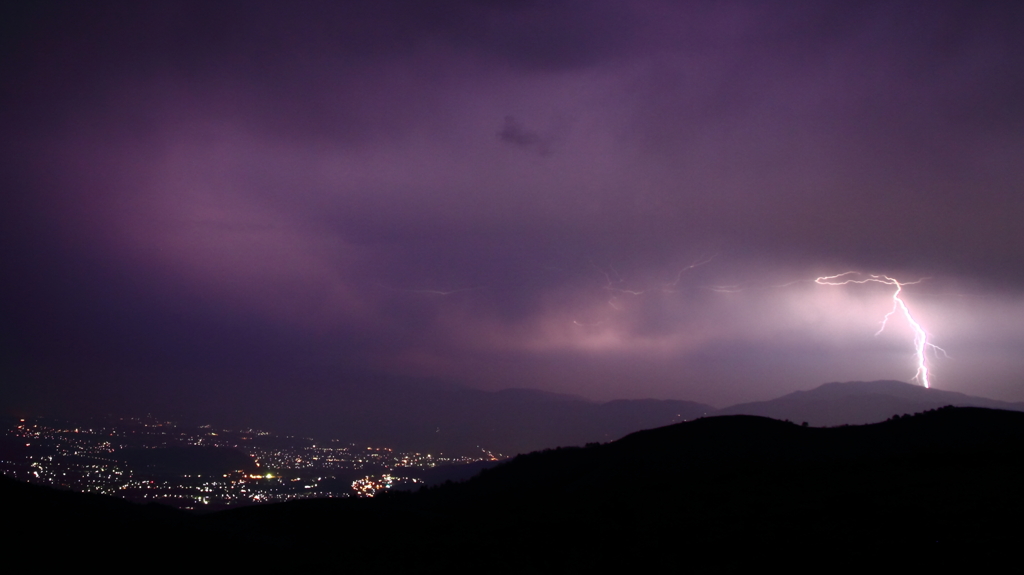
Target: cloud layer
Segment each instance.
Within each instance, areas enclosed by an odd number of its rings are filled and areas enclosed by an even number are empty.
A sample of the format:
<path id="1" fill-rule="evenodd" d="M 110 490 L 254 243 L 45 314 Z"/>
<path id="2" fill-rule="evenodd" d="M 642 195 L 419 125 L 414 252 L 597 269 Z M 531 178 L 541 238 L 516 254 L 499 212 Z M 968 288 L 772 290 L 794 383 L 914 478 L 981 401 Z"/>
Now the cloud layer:
<path id="1" fill-rule="evenodd" d="M 715 403 L 759 399 L 830 380 L 912 377 L 912 349 L 904 325 L 873 336 L 892 301 L 885 286 L 818 286 L 814 277 L 851 270 L 928 280 L 905 291 L 915 313 L 951 357 L 935 361 L 935 382 L 939 387 L 1021 401 L 1024 238 L 1017 220 L 1024 211 L 1024 43 L 1019 35 L 1020 8 L 972 3 L 727 3 L 586 3 L 278 3 L 47 6 L 10 15 L 2 119 L 10 134 L 3 145 L 5 265 L 10 293 L 4 303 L 11 400 L 31 405 L 76 401 L 156 403 L 221 395 L 272 406 L 284 385 L 306 398 L 329 386 L 361 386 L 379 376 L 443 380 L 482 388 L 535 387 L 599 397 L 678 397 Z"/>

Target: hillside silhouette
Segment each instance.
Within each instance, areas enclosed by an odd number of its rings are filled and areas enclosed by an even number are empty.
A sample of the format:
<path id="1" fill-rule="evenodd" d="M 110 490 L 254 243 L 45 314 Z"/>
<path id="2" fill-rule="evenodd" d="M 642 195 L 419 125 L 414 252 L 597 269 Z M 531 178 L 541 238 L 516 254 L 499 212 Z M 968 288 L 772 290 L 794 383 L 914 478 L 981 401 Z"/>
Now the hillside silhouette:
<path id="1" fill-rule="evenodd" d="M 1024 411 L 1024 404 L 998 401 L 896 381 L 831 382 L 810 390 L 794 392 L 772 400 L 739 404 L 720 409 L 704 404 L 679 400 L 634 399 L 599 402 L 576 396 L 531 389 L 509 389 L 493 391 L 420 385 L 384 385 L 361 391 L 361 395 L 316 403 L 304 419 L 308 426 L 297 430 L 291 422 L 246 421 L 245 426 L 266 427 L 304 436 L 341 437 L 356 444 L 389 446 L 398 450 L 467 455 L 480 453 L 481 448 L 508 456 L 553 447 L 613 441 L 633 432 L 716 415 L 756 415 L 818 426 L 857 425 L 881 422 L 895 414 L 912 414 L 948 405 Z"/>
<path id="2" fill-rule="evenodd" d="M 166 512 L 157 506 L 132 506 L 123 502 L 82 504 L 86 496 L 3 482 L 6 501 L 18 501 L 8 519 L 20 525 L 44 520 L 49 524 L 105 525 L 106 533 L 65 534 L 51 536 L 63 547 L 95 544 L 91 536 L 108 541 L 153 534 L 147 545 L 190 543 L 202 555 L 175 555 L 170 561 L 332 570 L 347 566 L 495 572 L 551 571 L 613 568 L 731 569 L 773 565 L 937 565 L 955 561 L 991 561 L 1014 553 L 1020 533 L 1012 522 L 1024 509 L 1019 487 L 1024 476 L 1024 412 L 948 407 L 871 425 L 816 428 L 754 416 L 713 417 L 635 433 L 608 444 L 546 450 L 523 455 L 466 481 L 410 493 L 395 493 L 374 499 L 312 500 L 236 509 L 201 516 Z M 31 499 L 18 490 L 34 489 Z"/>

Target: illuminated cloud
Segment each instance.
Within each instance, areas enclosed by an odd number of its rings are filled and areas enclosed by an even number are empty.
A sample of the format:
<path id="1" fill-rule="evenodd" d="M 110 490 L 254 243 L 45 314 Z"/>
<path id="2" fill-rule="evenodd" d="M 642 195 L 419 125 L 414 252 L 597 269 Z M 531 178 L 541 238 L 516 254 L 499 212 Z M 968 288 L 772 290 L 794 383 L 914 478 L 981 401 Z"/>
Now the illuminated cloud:
<path id="1" fill-rule="evenodd" d="M 424 3 L 394 1 L 365 6 L 303 3 L 285 9 L 275 3 L 75 6 L 23 14 L 4 54 L 2 178 L 9 193 L 0 209 L 8 290 L 3 335 L 12 356 L 9 396 L 45 403 L 55 397 L 229 397 L 246 394 L 255 405 L 274 406 L 277 388 L 238 382 L 288 377 L 296 390 L 315 396 L 329 385 L 358 387 L 394 374 L 485 388 L 536 387 L 599 397 L 678 397 L 718 403 L 770 396 L 832 380 L 912 377 L 914 349 L 899 321 L 873 336 L 892 303 L 890 286 L 820 287 L 813 278 L 849 271 L 931 280 L 905 289 L 916 319 L 950 355 L 933 366 L 934 386 L 1020 400 L 1024 239 L 1017 214 L 1023 213 L 1024 56 L 1015 7 L 955 3 L 927 10 L 887 3 L 783 7 L 756 2 L 700 6 L 656 2 Z M 161 385 L 137 385 L 138 374 L 160 374 Z"/>

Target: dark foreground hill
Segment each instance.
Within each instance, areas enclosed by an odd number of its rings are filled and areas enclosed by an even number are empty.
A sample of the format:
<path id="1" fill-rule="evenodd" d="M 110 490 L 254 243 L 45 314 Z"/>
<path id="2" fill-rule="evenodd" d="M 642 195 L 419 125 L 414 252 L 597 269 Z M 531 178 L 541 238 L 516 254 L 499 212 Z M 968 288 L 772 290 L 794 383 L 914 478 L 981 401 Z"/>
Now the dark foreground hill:
<path id="1" fill-rule="evenodd" d="M 854 564 L 881 568 L 987 562 L 1016 553 L 1022 529 L 1016 525 L 1024 510 L 1024 413 L 971 408 L 946 408 L 868 426 L 813 428 L 752 416 L 715 417 L 636 433 L 609 444 L 534 452 L 486 471 L 469 481 L 410 494 L 392 494 L 372 500 L 314 500 L 239 509 L 202 516 L 184 516 L 153 508 L 88 505 L 40 497 L 25 505 L 8 506 L 7 523 L 24 526 L 20 533 L 40 532 L 39 516 L 50 525 L 78 524 L 79 532 L 56 529 L 40 534 L 55 549 L 104 549 L 107 557 L 123 548 L 143 548 L 169 566 L 216 565 L 334 571 L 364 568 L 464 572 L 577 572 L 610 568 L 733 569 L 765 565 L 839 570 Z M 27 500 L 19 491 L 34 486 L 5 485 L 5 500 Z M 101 524 L 103 534 L 89 529 Z"/>

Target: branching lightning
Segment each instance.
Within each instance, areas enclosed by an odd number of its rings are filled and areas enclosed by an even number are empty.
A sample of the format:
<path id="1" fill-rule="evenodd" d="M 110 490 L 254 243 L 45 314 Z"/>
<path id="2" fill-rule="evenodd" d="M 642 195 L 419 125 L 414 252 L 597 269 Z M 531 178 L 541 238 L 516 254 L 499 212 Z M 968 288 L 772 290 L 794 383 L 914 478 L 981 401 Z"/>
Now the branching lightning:
<path id="1" fill-rule="evenodd" d="M 677 291 L 675 288 L 677 287 L 684 272 L 697 267 L 710 263 L 717 255 L 713 255 L 709 257 L 695 262 L 679 270 L 676 275 L 675 280 L 671 283 L 664 286 L 661 290 L 667 293 L 673 293 Z"/>
<path id="2" fill-rule="evenodd" d="M 927 354 L 928 349 L 945 354 L 945 350 L 929 342 L 927 332 L 913 317 L 905 301 L 901 296 L 903 286 L 916 284 L 928 278 L 921 279 L 911 282 L 901 282 L 888 276 L 871 274 L 861 279 L 847 276 L 858 276 L 857 272 L 850 271 L 835 275 L 819 277 L 814 280 L 818 285 L 830 285 L 835 286 L 853 284 L 880 283 L 896 287 L 892 295 L 893 307 L 883 318 L 880 326 L 875 335 L 882 333 L 891 317 L 899 312 L 906 320 L 914 332 L 915 357 L 917 366 L 916 374 L 912 380 L 918 381 L 926 388 L 930 388 Z"/>
<path id="3" fill-rule="evenodd" d="M 607 302 L 609 306 L 618 311 L 624 310 L 617 302 L 620 297 L 625 296 L 639 297 L 649 292 L 658 291 L 665 293 L 679 293 L 678 286 L 685 272 L 709 263 L 717 256 L 712 256 L 698 260 L 678 270 L 672 283 L 660 284 L 660 289 L 628 289 L 626 280 L 610 263 L 606 269 L 590 262 L 591 266 L 598 270 L 605 278 L 605 284 L 602 289 L 611 294 Z M 575 325 L 597 325 L 582 323 L 574 320 Z"/>
<path id="4" fill-rule="evenodd" d="M 916 371 L 911 380 L 927 388 L 931 388 L 932 378 L 930 359 L 939 355 L 948 356 L 945 350 L 929 341 L 929 334 L 912 313 L 904 294 L 904 287 L 919 284 L 929 278 L 923 278 L 912 281 L 901 281 L 886 274 L 869 274 L 853 271 L 848 271 L 839 274 L 818 277 L 813 280 L 817 285 L 836 286 L 877 283 L 892 287 L 890 310 L 882 317 L 875 336 L 882 334 L 894 316 L 903 317 L 913 332 L 913 354 Z M 710 263 L 715 256 L 695 261 L 684 267 L 676 269 L 671 282 L 666 283 L 632 284 L 612 265 L 602 266 L 589 262 L 604 278 L 601 288 L 607 294 L 607 305 L 617 312 L 625 312 L 625 299 L 653 297 L 658 292 L 667 294 L 680 293 L 679 285 L 687 271 Z M 807 277 L 774 285 L 748 286 L 743 284 L 702 286 L 718 293 L 728 294 L 754 290 L 776 290 L 812 281 Z M 591 321 L 573 320 L 575 326 L 591 328 L 605 324 L 605 320 Z"/>

